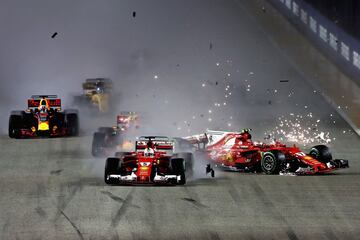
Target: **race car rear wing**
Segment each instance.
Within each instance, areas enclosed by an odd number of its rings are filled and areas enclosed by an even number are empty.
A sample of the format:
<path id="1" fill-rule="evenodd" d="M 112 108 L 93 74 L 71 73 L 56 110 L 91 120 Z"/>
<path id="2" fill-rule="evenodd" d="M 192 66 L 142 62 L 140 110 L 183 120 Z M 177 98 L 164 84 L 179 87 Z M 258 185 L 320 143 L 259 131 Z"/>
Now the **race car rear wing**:
<path id="1" fill-rule="evenodd" d="M 51 109 L 59 111 L 61 110 L 61 99 L 57 98 L 59 96 L 55 95 L 32 95 L 30 99 L 28 99 L 28 110 L 33 110 L 33 111 L 38 108 L 42 99 L 46 99 L 48 103 L 48 105 Z"/>
<path id="2" fill-rule="evenodd" d="M 92 79 L 86 79 L 86 80 L 82 85 L 84 91 L 89 92 L 93 91 L 97 91 L 101 90 L 106 92 L 112 89 L 112 82 L 110 79 L 102 78 L 96 78 Z"/>
<path id="3" fill-rule="evenodd" d="M 207 145 L 211 145 L 217 142 L 225 136 L 225 135 L 230 134 L 239 134 L 241 133 L 237 132 L 219 131 L 211 130 L 207 130 L 205 133 L 201 134 L 194 135 L 185 137 L 183 139 L 187 140 L 190 144 L 192 144 L 199 150 L 204 149 Z"/>
<path id="4" fill-rule="evenodd" d="M 129 124 L 136 121 L 137 119 L 137 114 L 134 112 L 122 112 L 118 115 L 117 116 L 117 122 L 118 126 L 120 124 Z"/>
<path id="5" fill-rule="evenodd" d="M 150 136 L 148 137 L 140 137 L 138 141 L 136 141 L 136 143 L 135 148 L 136 152 L 142 152 L 146 149 L 148 141 L 150 140 L 152 141 L 154 146 L 154 150 L 157 151 L 166 152 L 166 155 L 172 155 L 174 148 L 174 141 L 169 140 L 169 138 L 160 136 Z"/>

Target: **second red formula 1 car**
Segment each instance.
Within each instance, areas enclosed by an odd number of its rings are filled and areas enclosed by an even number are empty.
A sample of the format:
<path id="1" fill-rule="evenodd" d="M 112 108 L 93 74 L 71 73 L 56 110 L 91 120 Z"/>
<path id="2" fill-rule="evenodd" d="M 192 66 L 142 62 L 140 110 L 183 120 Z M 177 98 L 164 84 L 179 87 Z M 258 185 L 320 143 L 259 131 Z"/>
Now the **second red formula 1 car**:
<path id="1" fill-rule="evenodd" d="M 108 155 L 112 152 L 116 151 L 116 149 L 122 149 L 125 143 L 129 143 L 124 140 L 124 135 L 127 131 L 131 129 L 135 129 L 139 128 L 139 117 L 135 112 L 123 111 L 116 117 L 117 123 L 116 121 L 116 126 L 110 127 L 99 127 L 97 131 L 93 134 L 92 149 L 92 155 L 95 157 L 99 157 Z"/>
<path id="2" fill-rule="evenodd" d="M 166 137 L 157 137 L 149 136 L 147 137 L 140 137 L 136 144 L 136 148 L 134 152 L 119 152 L 115 154 L 115 157 L 107 158 L 105 168 L 104 179 L 106 184 L 173 184 L 184 185 L 186 182 L 186 178 L 192 174 L 192 153 L 174 153 L 174 142 Z"/>
<path id="3" fill-rule="evenodd" d="M 328 147 L 324 145 L 319 145 L 312 147 L 308 154 L 305 153 L 295 146 L 288 146 L 276 141 L 270 144 L 260 143 L 252 141 L 248 128 L 240 132 L 207 131 L 207 133 L 184 138 L 191 143 L 197 145 L 198 149 L 201 149 L 207 158 L 218 166 L 235 171 L 256 172 L 262 171 L 267 174 L 284 174 L 302 175 L 331 172 L 336 169 L 349 167 L 348 161 L 343 159 L 333 159 L 330 151 Z"/>
<path id="4" fill-rule="evenodd" d="M 43 136 L 51 137 L 70 136 L 76 136 L 79 132 L 79 123 L 77 110 L 69 110 L 61 111 L 61 99 L 58 99 L 56 95 L 33 95 L 28 101 L 28 109 L 25 111 L 12 111 L 9 120 L 9 137 L 14 138 L 27 138 Z"/>

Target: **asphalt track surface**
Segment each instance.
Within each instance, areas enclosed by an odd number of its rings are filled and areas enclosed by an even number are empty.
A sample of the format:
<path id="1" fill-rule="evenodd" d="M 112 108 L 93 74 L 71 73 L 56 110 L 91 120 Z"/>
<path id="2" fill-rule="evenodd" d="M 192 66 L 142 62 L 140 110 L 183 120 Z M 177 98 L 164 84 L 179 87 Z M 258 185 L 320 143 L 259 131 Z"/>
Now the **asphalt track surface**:
<path id="1" fill-rule="evenodd" d="M 344 158 L 350 160 L 350 168 L 327 175 L 302 177 L 274 176 L 217 171 L 217 177 L 212 179 L 202 175 L 202 168 L 198 169 L 197 177 L 184 186 L 166 187 L 138 186 L 106 186 L 103 181 L 104 158 L 95 159 L 90 154 L 91 132 L 83 132 L 82 137 L 70 138 L 14 140 L 4 135 L 0 137 L 1 154 L 0 159 L 0 239 L 292 239 L 358 239 L 360 235 L 360 139 L 354 134 L 344 134 L 342 130 L 350 128 L 338 116 L 334 116 L 339 125 L 323 125 L 336 139 L 331 145 L 335 157 Z M 273 66 L 265 71 L 267 75 L 278 75 L 279 69 L 284 69 L 290 75 L 293 86 L 305 92 L 313 90 L 306 80 L 270 41 L 255 20 L 244 9 L 241 5 L 237 10 L 240 17 L 239 25 L 250 26 L 247 33 L 261 39 L 264 50 L 260 55 L 265 58 L 274 59 Z M 297 100 L 314 107 L 324 114 L 329 114 L 334 112 L 319 94 L 310 94 L 305 99 L 299 96 Z M 267 116 L 262 119 L 259 113 L 258 120 L 259 127 L 265 127 L 259 123 L 275 124 L 276 118 Z M 255 51 L 260 45 L 254 44 L 246 47 Z M 260 102 L 267 99 L 259 95 Z"/>

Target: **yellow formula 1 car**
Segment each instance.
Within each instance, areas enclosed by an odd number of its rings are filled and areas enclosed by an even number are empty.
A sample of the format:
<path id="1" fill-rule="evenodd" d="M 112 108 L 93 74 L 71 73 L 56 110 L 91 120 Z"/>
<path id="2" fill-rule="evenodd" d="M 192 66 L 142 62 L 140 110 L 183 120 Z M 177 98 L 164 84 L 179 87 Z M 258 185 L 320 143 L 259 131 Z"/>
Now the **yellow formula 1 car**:
<path id="1" fill-rule="evenodd" d="M 102 78 L 96 78 L 92 79 L 87 79 L 82 85 L 83 91 L 83 95 L 79 96 L 75 96 L 75 105 L 81 105 L 97 111 L 101 113 L 105 113 L 109 111 L 109 100 L 112 88 L 112 82 L 110 79 Z"/>

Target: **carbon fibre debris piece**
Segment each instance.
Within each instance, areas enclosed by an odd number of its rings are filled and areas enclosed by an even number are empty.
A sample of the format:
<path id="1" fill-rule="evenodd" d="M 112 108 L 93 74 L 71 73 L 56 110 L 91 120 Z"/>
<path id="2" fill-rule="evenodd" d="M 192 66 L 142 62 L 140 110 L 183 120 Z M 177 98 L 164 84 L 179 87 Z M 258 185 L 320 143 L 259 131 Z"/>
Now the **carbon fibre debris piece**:
<path id="1" fill-rule="evenodd" d="M 56 32 L 55 31 L 51 37 L 53 39 L 59 34 Z"/>

